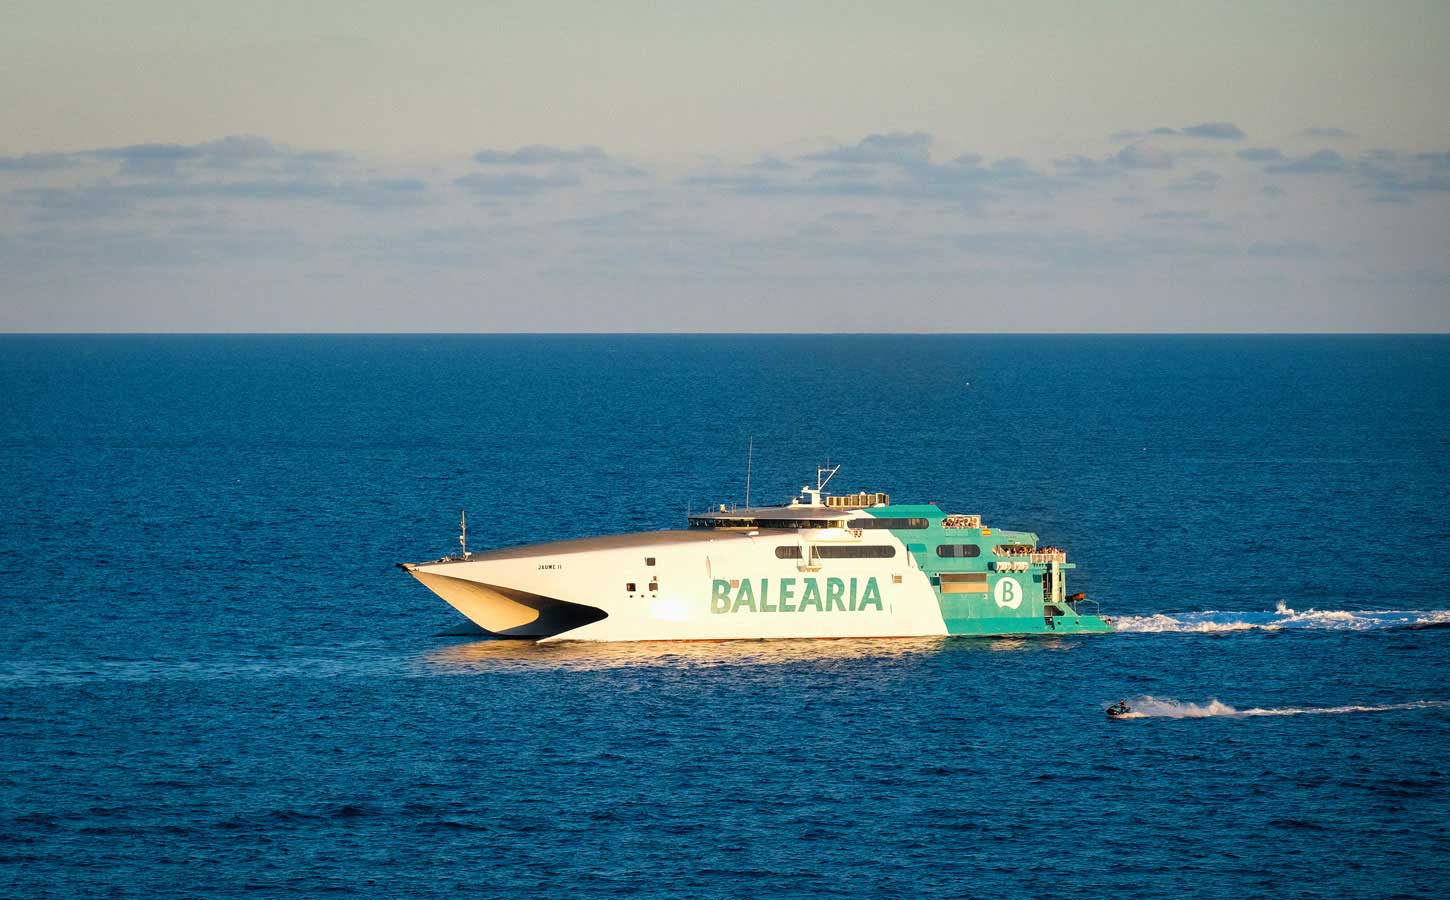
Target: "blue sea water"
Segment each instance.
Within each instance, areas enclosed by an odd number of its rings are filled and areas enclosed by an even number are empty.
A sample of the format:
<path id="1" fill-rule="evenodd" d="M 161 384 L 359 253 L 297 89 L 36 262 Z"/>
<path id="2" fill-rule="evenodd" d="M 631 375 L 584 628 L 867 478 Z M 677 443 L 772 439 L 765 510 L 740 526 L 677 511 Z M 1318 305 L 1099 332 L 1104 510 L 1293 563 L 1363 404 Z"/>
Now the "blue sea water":
<path id="1" fill-rule="evenodd" d="M 0 897 L 479 896 L 777 897 L 1442 897 L 1450 877 L 1450 342 L 1446 337 L 499 336 L 250 337 L 0 337 Z M 465 506 L 474 548 L 681 525 L 688 509 L 743 499 L 746 442 L 753 436 L 755 501 L 785 498 L 826 458 L 842 463 L 839 488 L 880 490 L 1037 532 L 1080 564 L 1070 586 L 1097 598 L 1125 630 L 1097 637 L 548 646 L 441 635 L 458 617 L 392 564 L 448 553 Z M 1109 723 L 1102 708 L 1126 696 L 1145 716 Z"/>

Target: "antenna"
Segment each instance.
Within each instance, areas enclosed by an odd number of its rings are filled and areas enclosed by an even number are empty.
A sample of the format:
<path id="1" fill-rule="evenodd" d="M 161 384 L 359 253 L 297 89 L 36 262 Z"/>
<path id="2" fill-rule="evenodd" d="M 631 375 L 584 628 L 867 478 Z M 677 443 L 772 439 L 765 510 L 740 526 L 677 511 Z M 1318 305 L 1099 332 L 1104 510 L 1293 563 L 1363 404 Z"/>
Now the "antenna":
<path id="1" fill-rule="evenodd" d="M 840 463 L 833 467 L 827 462 L 826 466 L 818 466 L 818 480 L 817 491 L 823 490 L 827 483 L 833 478 L 840 468 Z"/>
<path id="2" fill-rule="evenodd" d="M 461 530 L 459 539 L 463 558 L 468 559 L 470 555 L 467 550 L 466 541 L 466 510 L 461 510 L 460 526 Z"/>
<path id="3" fill-rule="evenodd" d="M 751 481 L 753 458 L 753 434 L 749 438 L 748 450 L 747 473 L 746 498 L 746 508 L 749 509 L 751 505 L 750 501 L 751 493 Z"/>
<path id="4" fill-rule="evenodd" d="M 808 497 L 810 502 L 804 505 L 815 507 L 822 506 L 821 496 L 825 487 L 840 468 L 839 464 L 833 467 L 817 466 L 817 487 L 813 490 L 807 485 L 802 487 L 802 493 Z M 796 501 L 791 505 L 799 505 Z"/>

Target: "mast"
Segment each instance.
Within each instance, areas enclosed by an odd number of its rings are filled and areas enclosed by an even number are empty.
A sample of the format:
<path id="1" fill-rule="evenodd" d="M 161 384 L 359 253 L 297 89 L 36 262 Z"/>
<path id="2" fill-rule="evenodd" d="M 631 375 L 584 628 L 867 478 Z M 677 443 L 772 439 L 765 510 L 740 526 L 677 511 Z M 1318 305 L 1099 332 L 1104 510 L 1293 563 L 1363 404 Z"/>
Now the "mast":
<path id="1" fill-rule="evenodd" d="M 461 531 L 459 540 L 463 559 L 467 559 L 469 556 L 466 545 L 466 510 L 461 510 L 460 525 Z"/>
<path id="2" fill-rule="evenodd" d="M 834 476 L 840 468 L 840 464 L 830 468 L 829 462 L 824 466 L 818 466 L 817 476 L 818 476 L 817 492 L 823 490 L 826 485 Z M 824 480 L 822 477 L 824 473 Z"/>
<path id="3" fill-rule="evenodd" d="M 840 468 L 839 464 L 833 467 L 817 466 L 817 486 L 813 489 L 808 486 L 803 486 L 802 493 L 808 497 L 810 502 L 804 505 L 815 507 L 822 506 L 822 497 L 823 489 Z"/>

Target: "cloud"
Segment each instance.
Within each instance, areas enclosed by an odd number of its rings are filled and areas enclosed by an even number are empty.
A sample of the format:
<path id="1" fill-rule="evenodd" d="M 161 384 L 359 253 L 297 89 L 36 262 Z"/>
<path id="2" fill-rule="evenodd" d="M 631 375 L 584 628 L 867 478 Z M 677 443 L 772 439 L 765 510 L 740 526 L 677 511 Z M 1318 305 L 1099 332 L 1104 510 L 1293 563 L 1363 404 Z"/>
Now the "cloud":
<path id="1" fill-rule="evenodd" d="M 122 147 L 91 150 L 88 155 L 103 159 L 120 161 L 122 165 L 120 173 L 125 175 L 170 177 L 176 175 L 179 164 L 200 158 L 200 150 L 196 147 L 178 144 L 147 143 Z"/>
<path id="2" fill-rule="evenodd" d="M 1295 259 L 1319 258 L 1328 255 L 1323 247 L 1309 242 L 1294 240 L 1260 241 L 1251 243 L 1244 252 L 1249 256 L 1260 258 Z"/>
<path id="3" fill-rule="evenodd" d="M 27 154 L 15 156 L 0 156 L 0 172 L 34 172 L 66 168 L 75 166 L 78 162 L 73 155 L 60 153 L 42 153 L 40 154 Z"/>
<path id="4" fill-rule="evenodd" d="M 1252 162 L 1273 162 L 1285 159 L 1282 152 L 1275 148 L 1255 147 L 1241 150 L 1236 153 L 1237 158 Z"/>
<path id="5" fill-rule="evenodd" d="M 1299 132 L 1298 137 L 1307 137 L 1329 139 L 1348 139 L 1356 136 L 1352 133 L 1342 128 L 1332 127 L 1312 127 Z"/>
<path id="6" fill-rule="evenodd" d="M 270 163 L 292 172 L 313 170 L 326 165 L 344 162 L 349 158 L 344 154 L 329 151 L 301 150 L 275 143 L 263 137 L 247 135 L 234 135 L 196 144 L 147 143 L 82 151 L 71 156 L 121 163 L 117 175 L 142 178 L 174 178 L 198 168 L 232 170 L 261 163 Z"/>
<path id="7" fill-rule="evenodd" d="M 330 181 L 291 179 L 251 179 L 242 181 L 198 182 L 185 181 L 120 184 L 104 183 L 65 188 L 46 187 L 17 190 L 13 194 L 31 213 L 31 219 L 42 221 L 81 220 L 128 214 L 138 203 L 198 199 L 271 200 L 293 200 L 316 201 L 363 209 L 377 210 L 417 205 L 422 202 L 426 186 L 422 181 L 411 179 L 379 179 L 344 181 Z"/>
<path id="8" fill-rule="evenodd" d="M 930 139 L 926 135 L 872 135 L 856 146 L 802 157 L 802 164 L 782 170 L 777 167 L 705 172 L 685 176 L 678 183 L 689 186 L 722 188 L 738 194 L 755 196 L 806 195 L 849 198 L 880 197 L 915 203 L 942 204 L 973 210 L 1007 192 L 1033 192 L 1047 195 L 1069 185 L 1062 178 L 1040 172 L 1022 157 L 1007 157 L 985 164 L 978 154 L 964 154 L 948 164 L 932 164 L 924 156 Z M 884 169 L 881 164 L 889 160 L 893 165 Z"/>
<path id="9" fill-rule="evenodd" d="M 1264 171 L 1274 174 L 1312 174 L 1344 171 L 1347 166 L 1345 159 L 1337 152 L 1327 149 L 1323 149 L 1315 153 L 1279 164 L 1267 166 Z"/>
<path id="10" fill-rule="evenodd" d="M 610 157 L 600 148 L 593 146 L 585 146 L 571 149 L 542 145 L 528 145 L 512 151 L 505 151 L 489 149 L 479 150 L 473 157 L 476 162 L 486 165 L 550 165 L 584 163 L 600 163 L 608 161 Z"/>
<path id="11" fill-rule="evenodd" d="M 1388 198 L 1408 198 L 1409 194 L 1450 192 L 1450 174 L 1440 174 L 1434 171 L 1426 172 L 1423 166 L 1415 165 L 1394 166 L 1371 162 L 1361 162 L 1356 168 L 1357 173 L 1369 181 L 1359 185 L 1379 192 L 1382 196 L 1378 200 L 1383 203 Z"/>
<path id="12" fill-rule="evenodd" d="M 1207 122 L 1185 128 L 1182 133 L 1186 136 L 1200 138 L 1232 140 L 1238 140 L 1246 137 L 1245 133 L 1234 124 L 1227 122 Z"/>
<path id="13" fill-rule="evenodd" d="M 902 133 L 894 132 L 885 134 L 872 134 L 863 139 L 855 147 L 842 147 L 806 156 L 804 160 L 815 161 L 873 164 L 880 163 L 908 166 L 927 165 L 930 161 L 930 148 L 934 138 L 925 132 Z"/>
<path id="14" fill-rule="evenodd" d="M 570 174 L 557 174 L 545 176 L 538 176 L 521 173 L 487 174 L 476 173 L 456 178 L 453 184 L 479 196 L 531 196 L 555 189 L 579 185 L 581 181 L 578 176 Z"/>
<path id="15" fill-rule="evenodd" d="M 1130 169 L 1167 169 L 1172 167 L 1173 161 L 1171 155 L 1159 148 L 1143 142 L 1138 142 L 1123 148 L 1114 157 L 1118 164 Z"/>
<path id="16" fill-rule="evenodd" d="M 1120 169 L 1112 159 L 1106 161 L 1080 155 L 1076 155 L 1053 160 L 1053 165 L 1064 176 L 1075 178 L 1104 178 L 1120 174 Z"/>
<path id="17" fill-rule="evenodd" d="M 277 162 L 285 164 L 290 168 L 309 168 L 349 161 L 350 157 L 346 154 L 334 151 L 304 150 L 278 144 L 260 136 L 240 135 L 226 137 L 196 145 L 200 164 L 211 168 L 232 169 L 257 162 Z"/>
<path id="18" fill-rule="evenodd" d="M 1200 210 L 1163 210 L 1143 215 L 1143 218 L 1160 221 L 1200 221 L 1208 218 L 1208 212 Z"/>
<path id="19" fill-rule="evenodd" d="M 314 200 L 368 209 L 380 209 L 418 205 L 427 189 L 426 183 L 417 179 L 393 178 L 329 182 L 325 181 L 264 179 L 205 186 L 187 186 L 181 196 L 208 196 L 250 199 Z"/>
<path id="20" fill-rule="evenodd" d="M 872 214 L 854 211 L 834 211 L 823 215 L 824 220 L 855 224 L 864 224 L 876 221 L 878 217 Z"/>
<path id="21" fill-rule="evenodd" d="M 1206 170 L 1201 170 L 1186 177 L 1179 179 L 1168 186 L 1169 190 L 1181 192 L 1205 192 L 1215 190 L 1222 181 L 1222 176 L 1217 173 Z"/>
<path id="22" fill-rule="evenodd" d="M 14 191 L 12 195 L 20 205 L 29 211 L 30 220 L 48 222 L 71 220 L 87 220 L 125 214 L 133 208 L 136 198 L 128 196 L 122 189 L 102 185 L 79 188 L 28 188 Z"/>
<path id="23" fill-rule="evenodd" d="M 876 174 L 873 167 L 865 165 L 841 165 L 839 166 L 829 166 L 818 169 L 810 176 L 812 180 L 820 181 L 825 180 L 870 179 Z"/>
<path id="24" fill-rule="evenodd" d="M 1145 131 L 1139 130 L 1121 130 L 1110 135 L 1110 140 L 1115 142 L 1128 141 L 1138 141 L 1145 138 L 1156 137 L 1172 138 L 1177 137 L 1224 140 L 1238 140 L 1246 137 L 1245 133 L 1231 122 L 1206 122 L 1182 128 L 1162 126 Z"/>
<path id="25" fill-rule="evenodd" d="M 1227 230 L 1227 226 L 1213 218 L 1206 210 L 1161 210 L 1143 215 L 1143 219 L 1167 225 L 1173 225 L 1203 231 L 1222 231 Z"/>
<path id="26" fill-rule="evenodd" d="M 617 160 L 596 146 L 583 146 L 575 148 L 563 148 L 544 145 L 529 145 L 510 151 L 487 149 L 481 150 L 473 155 L 474 162 L 487 166 L 513 166 L 522 167 L 551 166 L 560 171 L 587 171 L 607 176 L 629 178 L 646 177 L 650 172 L 639 167 Z"/>

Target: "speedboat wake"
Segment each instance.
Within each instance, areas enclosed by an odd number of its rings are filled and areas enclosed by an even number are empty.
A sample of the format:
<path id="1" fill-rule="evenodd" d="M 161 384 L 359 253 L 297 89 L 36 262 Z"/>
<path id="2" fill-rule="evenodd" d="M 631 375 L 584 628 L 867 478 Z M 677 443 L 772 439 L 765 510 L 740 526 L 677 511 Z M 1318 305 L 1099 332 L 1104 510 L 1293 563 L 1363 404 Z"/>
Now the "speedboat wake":
<path id="1" fill-rule="evenodd" d="M 1238 709 L 1214 698 L 1202 704 L 1145 696 L 1124 702 L 1128 711 L 1109 714 L 1116 719 L 1136 719 L 1155 718 L 1188 719 L 1220 717 L 1235 718 L 1335 714 L 1424 709 L 1450 707 L 1450 700 L 1425 700 L 1394 704 L 1376 705 L 1355 705 L 1331 707 L 1291 707 Z"/>

